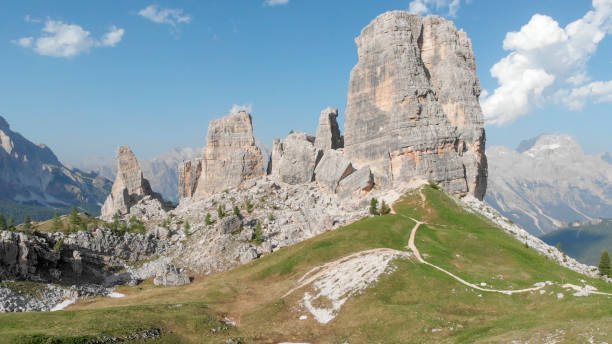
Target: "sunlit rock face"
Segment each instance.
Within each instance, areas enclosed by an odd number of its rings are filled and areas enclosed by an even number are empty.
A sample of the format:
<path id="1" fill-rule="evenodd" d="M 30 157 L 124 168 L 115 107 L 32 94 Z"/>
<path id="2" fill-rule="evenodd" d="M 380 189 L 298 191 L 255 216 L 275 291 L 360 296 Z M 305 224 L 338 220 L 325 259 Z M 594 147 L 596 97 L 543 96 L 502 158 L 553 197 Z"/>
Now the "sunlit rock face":
<path id="1" fill-rule="evenodd" d="M 485 141 L 482 114 L 478 100 L 480 88 L 476 74 L 474 57 L 469 39 L 463 31 L 457 31 L 452 23 L 436 16 L 421 17 L 400 11 L 393 11 L 380 15 L 366 27 L 356 39 L 359 61 L 351 73 L 347 103 L 344 145 L 346 157 L 357 168 L 369 165 L 376 181 L 381 186 L 407 182 L 418 178 L 432 180 L 459 197 L 470 193 L 481 200 L 486 190 L 486 158 L 484 152 Z"/>

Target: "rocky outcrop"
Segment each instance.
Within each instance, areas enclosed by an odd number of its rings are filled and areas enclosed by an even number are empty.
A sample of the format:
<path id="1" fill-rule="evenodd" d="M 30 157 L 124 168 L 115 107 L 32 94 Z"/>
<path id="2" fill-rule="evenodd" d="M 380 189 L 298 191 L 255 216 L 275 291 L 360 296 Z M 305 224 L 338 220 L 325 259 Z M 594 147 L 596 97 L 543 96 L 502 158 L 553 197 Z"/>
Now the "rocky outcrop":
<path id="1" fill-rule="evenodd" d="M 283 182 L 290 184 L 294 184 L 307 183 L 313 181 L 315 168 L 323 152 L 314 145 L 316 138 L 301 132 L 293 132 L 284 139 L 275 139 L 272 153 L 271 168 L 271 175 Z"/>
<path id="2" fill-rule="evenodd" d="M 207 142 L 201 164 L 201 172 L 197 179 L 197 185 L 191 196 L 197 199 L 235 187 L 247 180 L 264 175 L 265 171 L 262 154 L 254 139 L 251 115 L 242 111 L 216 120 L 211 121 L 208 129 Z M 181 171 L 187 171 L 179 177 L 179 187 L 183 197 L 188 197 L 190 193 L 198 167 L 196 162 L 186 162 L 180 167 Z"/>
<path id="3" fill-rule="evenodd" d="M 361 198 L 374 188 L 374 179 L 369 166 L 365 166 L 352 173 L 345 178 L 340 181 L 336 191 L 338 195 L 342 198 Z"/>
<path id="4" fill-rule="evenodd" d="M 124 263 L 148 259 L 163 252 L 167 249 L 169 242 L 161 239 L 151 232 L 147 234 L 125 233 L 119 233 L 108 230 L 98 229 L 92 232 L 84 231 L 68 235 L 61 233 L 35 232 L 30 235 L 20 232 L 0 231 L 0 280 L 22 280 L 56 282 L 60 280 L 64 283 L 80 283 L 87 282 L 100 284 L 117 269 L 123 268 Z"/>
<path id="5" fill-rule="evenodd" d="M 437 17 L 422 17 L 398 10 L 381 15 L 365 28 L 356 40 L 360 60 L 351 73 L 347 103 L 345 138 L 345 153 L 347 158 L 357 168 L 369 165 L 374 175 L 375 181 L 382 186 L 408 182 L 417 178 L 434 181 L 453 194 L 461 196 L 471 193 L 478 198 L 483 198 L 486 187 L 486 161 L 484 157 L 484 132 L 478 98 L 480 90 L 476 76 L 471 47 L 465 34 L 457 31 L 451 23 Z"/>
<path id="6" fill-rule="evenodd" d="M 194 196 L 198 183 L 199 178 L 202 172 L 202 159 L 192 160 L 184 162 L 178 166 L 178 172 L 179 188 L 178 186 L 179 199 L 190 198 Z"/>
<path id="7" fill-rule="evenodd" d="M 166 264 L 163 270 L 159 271 L 153 279 L 154 285 L 161 286 L 180 286 L 188 284 L 191 282 L 189 277 L 184 270 L 177 267 L 171 264 Z"/>
<path id="8" fill-rule="evenodd" d="M 110 194 L 107 198 L 101 210 L 101 218 L 107 221 L 111 221 L 115 215 L 124 216 L 130 214 L 132 207 L 146 197 L 149 202 L 156 203 L 155 208 L 164 209 L 165 205 L 161 195 L 154 193 L 148 181 L 144 177 L 136 158 L 128 146 L 121 146 L 118 150 L 118 154 L 117 158 L 118 164 L 117 175 Z"/>
<path id="9" fill-rule="evenodd" d="M 346 160 L 341 150 L 328 149 L 324 152 L 323 156 L 315 169 L 315 179 L 319 185 L 331 193 L 335 193 L 339 182 L 352 173 L 354 170 L 350 162 Z"/>
<path id="10" fill-rule="evenodd" d="M 339 127 L 337 121 L 338 113 L 338 109 L 326 108 L 321 113 L 315 139 L 314 146 L 324 151 L 330 149 L 335 149 L 342 148 L 343 144 L 343 137 L 341 136 Z"/>

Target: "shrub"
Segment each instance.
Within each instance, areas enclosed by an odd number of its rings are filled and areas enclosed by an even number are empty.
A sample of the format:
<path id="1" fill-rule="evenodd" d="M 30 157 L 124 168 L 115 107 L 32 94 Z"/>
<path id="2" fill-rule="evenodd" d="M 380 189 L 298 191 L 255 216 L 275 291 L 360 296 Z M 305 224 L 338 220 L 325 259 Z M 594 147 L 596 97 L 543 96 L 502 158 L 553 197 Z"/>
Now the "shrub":
<path id="1" fill-rule="evenodd" d="M 207 212 L 205 219 L 205 223 L 208 227 L 209 226 L 213 223 L 211 219 L 211 215 L 208 213 Z"/>
<path id="2" fill-rule="evenodd" d="M 254 207 L 253 203 L 249 200 L 248 199 L 245 203 L 245 205 L 246 209 L 249 214 L 252 213 Z"/>
<path id="3" fill-rule="evenodd" d="M 257 221 L 257 223 L 254 232 L 255 237 L 253 241 L 255 242 L 253 243 L 259 244 L 263 243 L 263 233 L 262 226 L 260 221 Z"/>
<path id="4" fill-rule="evenodd" d="M 3 214 L 0 214 L 0 230 L 7 230 L 8 226 L 7 225 L 6 219 Z"/>
<path id="5" fill-rule="evenodd" d="M 186 221 L 183 228 L 185 236 L 188 237 L 191 235 L 190 230 L 190 225 L 188 221 Z"/>
<path id="6" fill-rule="evenodd" d="M 234 206 L 233 209 L 233 211 L 234 215 L 239 216 L 240 216 L 240 208 L 239 210 L 238 206 Z"/>
<path id="7" fill-rule="evenodd" d="M 602 276 L 612 277 L 612 271 L 610 259 L 609 254 L 607 250 L 603 250 L 600 257 L 599 268 L 599 274 Z"/>
<path id="8" fill-rule="evenodd" d="M 372 215 L 379 215 L 378 210 L 378 201 L 376 198 L 372 198 L 370 202 L 370 206 L 369 213 Z"/>
<path id="9" fill-rule="evenodd" d="M 142 233 L 146 231 L 146 229 L 143 222 L 134 217 L 131 217 L 129 221 L 129 227 L 128 231 L 137 231 Z"/>
<path id="10" fill-rule="evenodd" d="M 391 211 L 390 207 L 388 206 L 384 200 L 383 201 L 380 208 L 380 214 L 385 215 L 389 214 Z"/>
<path id="11" fill-rule="evenodd" d="M 225 212 L 225 206 L 223 205 L 219 205 L 217 209 L 217 211 L 219 219 L 220 219 L 226 216 Z"/>
<path id="12" fill-rule="evenodd" d="M 53 251 L 54 252 L 58 254 L 61 254 L 63 250 L 64 245 L 64 241 L 65 240 L 61 239 L 54 244 Z"/>
<path id="13" fill-rule="evenodd" d="M 276 219 L 273 213 L 269 213 L 268 218 L 269 221 L 274 221 Z"/>

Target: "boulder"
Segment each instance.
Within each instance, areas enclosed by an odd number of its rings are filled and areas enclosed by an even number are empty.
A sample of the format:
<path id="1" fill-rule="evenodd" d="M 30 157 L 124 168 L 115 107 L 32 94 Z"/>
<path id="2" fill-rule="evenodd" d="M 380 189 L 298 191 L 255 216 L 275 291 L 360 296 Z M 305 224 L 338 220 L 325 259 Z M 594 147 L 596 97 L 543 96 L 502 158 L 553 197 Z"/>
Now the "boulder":
<path id="1" fill-rule="evenodd" d="M 480 90 L 472 61 L 473 55 L 466 33 L 458 32 L 450 22 L 438 17 L 422 17 L 401 11 L 392 11 L 379 16 L 363 29 L 356 41 L 358 47 L 359 61 L 351 73 L 347 103 L 345 135 L 345 155 L 356 168 L 370 166 L 376 182 L 382 186 L 406 183 L 418 178 L 436 182 L 449 192 L 458 196 L 463 196 L 469 193 L 481 199 L 486 188 L 486 162 L 484 156 L 484 129 L 478 99 Z M 441 99 L 437 94 L 445 94 Z"/>
<path id="2" fill-rule="evenodd" d="M 243 224 L 241 219 L 240 216 L 235 215 L 231 215 L 223 218 L 219 220 L 219 228 L 222 233 L 226 234 L 238 231 Z"/>
<path id="3" fill-rule="evenodd" d="M 207 141 L 202 162 L 201 169 L 196 188 L 193 193 L 195 198 L 202 198 L 240 185 L 244 181 L 264 175 L 263 156 L 254 139 L 251 115 L 246 112 L 242 111 L 211 121 L 208 130 Z M 192 177 L 196 174 L 187 174 L 181 183 L 181 188 L 188 187 L 184 195 L 189 195 L 189 186 L 195 182 Z"/>
<path id="4" fill-rule="evenodd" d="M 365 166 L 352 173 L 340 181 L 336 191 L 340 198 L 345 198 L 352 197 L 359 198 L 366 194 L 373 188 L 374 184 L 374 179 L 369 166 Z"/>
<path id="5" fill-rule="evenodd" d="M 163 269 L 156 274 L 153 281 L 156 286 L 179 286 L 186 285 L 190 283 L 190 279 L 188 275 L 182 270 L 171 264 L 166 264 L 164 269 Z"/>
<path id="6" fill-rule="evenodd" d="M 337 187 L 339 182 L 354 171 L 354 170 L 351 164 L 344 156 L 342 151 L 330 149 L 324 152 L 323 156 L 315 169 L 315 179 L 320 186 L 331 193 L 335 193 Z"/>
<path id="7" fill-rule="evenodd" d="M 110 194 L 107 198 L 101 210 L 101 218 L 106 221 L 111 221 L 115 215 L 124 216 L 130 214 L 131 208 L 148 195 L 149 197 L 158 203 L 158 208 L 165 209 L 166 207 L 165 203 L 160 195 L 153 192 L 149 183 L 144 177 L 137 160 L 129 146 L 121 146 L 118 150 L 118 172 Z"/>
<path id="8" fill-rule="evenodd" d="M 286 138 L 281 140 L 275 139 L 272 155 L 271 168 L 271 175 L 281 181 L 290 184 L 294 184 L 307 183 L 313 181 L 315 167 L 322 154 L 321 150 L 314 146 L 315 138 L 299 131 L 291 134 Z"/>
<path id="9" fill-rule="evenodd" d="M 338 109 L 326 108 L 321 112 L 314 145 L 318 148 L 324 151 L 330 149 L 335 149 L 342 148 L 343 144 L 343 138 L 340 134 L 339 127 L 337 121 L 338 113 Z"/>

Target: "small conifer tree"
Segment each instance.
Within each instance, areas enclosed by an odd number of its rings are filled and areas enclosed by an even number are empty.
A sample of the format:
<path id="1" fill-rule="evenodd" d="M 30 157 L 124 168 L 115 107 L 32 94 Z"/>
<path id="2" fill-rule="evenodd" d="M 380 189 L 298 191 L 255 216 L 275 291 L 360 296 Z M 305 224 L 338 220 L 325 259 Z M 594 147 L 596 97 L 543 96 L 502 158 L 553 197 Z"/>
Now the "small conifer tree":
<path id="1" fill-rule="evenodd" d="M 63 228 L 63 226 L 60 218 L 58 213 L 56 212 L 55 211 L 54 216 L 52 222 L 52 231 L 54 232 L 61 231 Z"/>
<path id="2" fill-rule="evenodd" d="M 74 227 L 78 227 L 80 225 L 81 221 L 77 208 L 73 206 L 70 214 L 69 219 L 70 224 Z"/>
<path id="3" fill-rule="evenodd" d="M 245 204 L 247 211 L 249 214 L 252 213 L 254 205 L 253 204 L 250 200 L 247 200 L 245 203 Z"/>
<path id="4" fill-rule="evenodd" d="M 238 206 L 234 206 L 233 210 L 234 214 L 234 215 L 239 216 L 240 216 L 240 208 L 239 210 Z"/>
<path id="5" fill-rule="evenodd" d="M 263 243 L 263 233 L 262 226 L 260 221 L 257 221 L 256 227 L 254 233 L 255 237 L 254 241 L 256 244 L 260 244 Z"/>
<path id="6" fill-rule="evenodd" d="M 27 231 L 29 231 L 33 229 L 30 217 L 26 215 L 26 216 L 24 220 L 24 224 L 23 229 Z"/>
<path id="7" fill-rule="evenodd" d="M 612 277 L 612 271 L 609 253 L 608 252 L 607 250 L 603 250 L 600 257 L 599 268 L 599 272 L 601 276 L 603 276 Z"/>
<path id="8" fill-rule="evenodd" d="M 378 215 L 378 201 L 376 198 L 372 198 L 370 202 L 370 206 L 369 213 L 372 215 Z"/>
<path id="9" fill-rule="evenodd" d="M 381 215 L 385 215 L 389 214 L 391 210 L 389 206 L 388 206 L 384 200 L 383 199 L 380 209 L 380 213 Z"/>
<path id="10" fill-rule="evenodd" d="M 208 227 L 209 226 L 213 223 L 212 222 L 210 213 L 207 213 L 205 219 L 205 223 Z"/>
<path id="11" fill-rule="evenodd" d="M 9 218 L 8 226 L 8 230 L 14 230 L 16 225 L 15 224 L 15 220 L 13 215 L 12 214 Z"/>
<path id="12" fill-rule="evenodd" d="M 0 230 L 7 230 L 8 227 L 6 219 L 3 214 L 0 214 Z"/>
<path id="13" fill-rule="evenodd" d="M 219 219 L 223 218 L 224 216 L 225 218 L 225 206 L 223 205 L 219 205 L 217 210 Z"/>
<path id="14" fill-rule="evenodd" d="M 183 228 L 185 236 L 188 237 L 191 235 L 190 230 L 191 227 L 188 221 L 187 220 L 184 224 L 184 228 Z"/>

